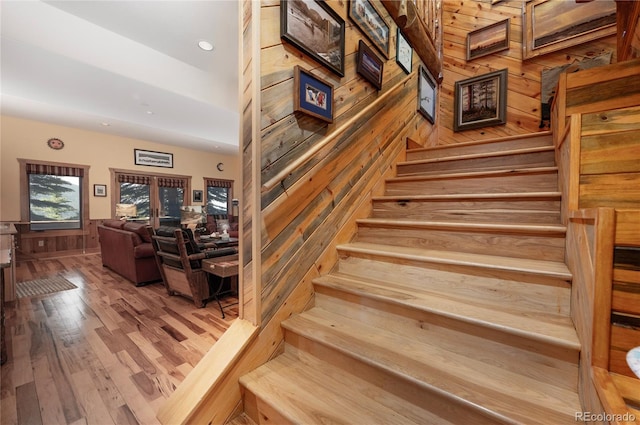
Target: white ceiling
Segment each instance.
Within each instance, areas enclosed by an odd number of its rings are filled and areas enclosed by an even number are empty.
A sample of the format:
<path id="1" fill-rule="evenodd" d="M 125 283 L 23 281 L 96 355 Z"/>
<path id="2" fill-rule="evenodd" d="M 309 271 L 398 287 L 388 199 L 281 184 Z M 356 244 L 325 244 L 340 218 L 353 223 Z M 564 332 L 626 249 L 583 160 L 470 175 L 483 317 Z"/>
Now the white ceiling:
<path id="1" fill-rule="evenodd" d="M 1 0 L 0 89 L 3 114 L 151 141 L 223 154 L 238 154 L 239 125 L 238 100 L 238 2 L 234 0 L 166 1 L 75 1 Z M 216 48 L 211 52 L 202 51 L 196 44 L 201 40 L 210 41 Z"/>

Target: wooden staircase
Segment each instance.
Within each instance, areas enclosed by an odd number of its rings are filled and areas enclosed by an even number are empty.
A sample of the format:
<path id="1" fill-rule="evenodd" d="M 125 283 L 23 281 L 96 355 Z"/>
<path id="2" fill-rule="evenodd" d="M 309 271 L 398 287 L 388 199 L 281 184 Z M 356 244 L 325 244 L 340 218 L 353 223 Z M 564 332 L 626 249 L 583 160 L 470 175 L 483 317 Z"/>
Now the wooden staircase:
<path id="1" fill-rule="evenodd" d="M 282 354 L 241 378 L 244 394 L 244 414 L 235 423 L 286 424 L 575 424 L 575 413 L 582 411 L 577 392 L 580 345 L 569 314 L 571 274 L 564 263 L 564 227 L 560 222 L 560 198 L 551 135 L 540 135 L 407 151 L 407 161 L 397 165 L 398 176 L 386 182 L 386 195 L 373 199 L 372 217 L 358 221 L 358 235 L 352 243 L 339 246 L 339 263 L 334 271 L 315 280 L 315 302 L 312 308 L 283 322 L 286 343 Z"/>

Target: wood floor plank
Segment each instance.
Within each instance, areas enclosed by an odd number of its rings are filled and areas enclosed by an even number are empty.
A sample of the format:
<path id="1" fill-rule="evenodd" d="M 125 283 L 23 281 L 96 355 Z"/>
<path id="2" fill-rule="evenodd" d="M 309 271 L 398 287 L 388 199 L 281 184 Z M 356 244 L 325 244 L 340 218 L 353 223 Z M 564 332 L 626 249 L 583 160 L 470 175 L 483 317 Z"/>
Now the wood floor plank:
<path id="1" fill-rule="evenodd" d="M 102 266 L 99 253 L 51 259 L 17 261 L 16 268 L 18 282 L 62 275 L 79 288 L 30 298 L 20 298 L 7 307 L 7 337 L 9 360 L 2 366 L 0 423 L 5 424 L 128 424 L 157 425 L 156 412 L 237 316 L 237 308 L 225 308 L 226 319 L 222 319 L 217 304 L 211 303 L 203 309 L 196 308 L 191 300 L 178 296 L 169 296 L 161 284 L 136 287 L 130 282 Z M 42 410 L 41 422 L 26 416 Z M 232 297 L 227 302 L 238 300 Z"/>

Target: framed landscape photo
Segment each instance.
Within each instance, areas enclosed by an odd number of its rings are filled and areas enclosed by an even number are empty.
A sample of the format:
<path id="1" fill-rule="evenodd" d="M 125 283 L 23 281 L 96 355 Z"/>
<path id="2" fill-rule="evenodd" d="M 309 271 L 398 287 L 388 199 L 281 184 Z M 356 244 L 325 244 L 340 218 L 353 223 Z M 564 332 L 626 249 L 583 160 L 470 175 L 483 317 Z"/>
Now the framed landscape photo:
<path id="1" fill-rule="evenodd" d="M 612 0 L 604 0 L 584 2 L 580 2 L 557 0 L 533 0 L 526 3 L 523 13 L 523 59 L 527 59 L 608 36 L 616 33 L 616 2 Z"/>
<path id="2" fill-rule="evenodd" d="M 419 95 L 418 110 L 432 125 L 435 121 L 437 97 L 437 86 L 434 78 L 425 67 L 421 65 L 419 68 L 419 81 L 418 87 Z"/>
<path id="3" fill-rule="evenodd" d="M 390 44 L 390 28 L 386 21 L 381 16 L 370 0 L 349 0 L 349 6 L 348 15 L 364 33 L 382 54 L 387 59 L 389 58 Z"/>
<path id="4" fill-rule="evenodd" d="M 357 73 L 361 75 L 374 86 L 379 91 L 382 87 L 383 73 L 384 65 L 383 61 L 376 55 L 374 51 L 361 40 L 359 40 L 359 46 L 357 58 L 357 65 L 356 69 Z"/>
<path id="5" fill-rule="evenodd" d="M 293 45 L 341 77 L 344 76 L 345 36 L 345 21 L 323 1 L 281 0 L 281 38 Z"/>
<path id="6" fill-rule="evenodd" d="M 454 132 L 496 125 L 506 124 L 506 101 L 508 68 L 486 74 L 455 82 L 454 95 Z"/>
<path id="7" fill-rule="evenodd" d="M 399 65 L 407 74 L 411 73 L 412 69 L 412 58 L 413 50 L 411 46 L 403 35 L 399 27 L 397 29 L 396 58 L 396 61 Z"/>
<path id="8" fill-rule="evenodd" d="M 510 37 L 510 18 L 493 24 L 486 27 L 475 30 L 467 34 L 466 47 L 466 60 L 470 60 L 501 51 L 509 49 Z"/>
<path id="9" fill-rule="evenodd" d="M 333 85 L 315 76 L 308 71 L 297 65 L 294 69 L 294 111 L 304 113 L 313 116 L 329 123 L 333 122 L 334 100 L 334 90 Z"/>
<path id="10" fill-rule="evenodd" d="M 94 189 L 94 196 L 97 197 L 106 197 L 107 195 L 107 186 L 104 184 L 95 184 L 93 185 Z"/>
<path id="11" fill-rule="evenodd" d="M 135 165 L 152 166 L 169 168 L 173 168 L 173 154 L 160 152 L 151 151 L 136 149 L 134 149 L 134 159 Z"/>

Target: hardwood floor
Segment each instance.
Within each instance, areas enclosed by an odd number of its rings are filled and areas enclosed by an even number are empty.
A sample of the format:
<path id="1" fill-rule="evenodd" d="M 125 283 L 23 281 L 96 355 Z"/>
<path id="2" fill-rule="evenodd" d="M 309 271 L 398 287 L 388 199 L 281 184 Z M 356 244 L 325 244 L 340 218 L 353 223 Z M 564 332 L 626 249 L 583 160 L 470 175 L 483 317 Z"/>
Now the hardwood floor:
<path id="1" fill-rule="evenodd" d="M 8 360 L 1 368 L 1 399 L 0 420 L 1 424 L 157 424 L 156 413 L 162 404 L 237 316 L 237 305 L 225 308 L 226 319 L 222 319 L 216 303 L 212 302 L 200 310 L 188 299 L 178 296 L 169 297 L 161 283 L 138 287 L 102 266 L 99 253 L 87 255 L 17 263 L 17 282 L 60 275 L 75 284 L 78 288 L 52 294 L 18 299 L 13 306 L 9 302 L 6 312 Z M 238 300 L 227 296 L 223 306 Z"/>

